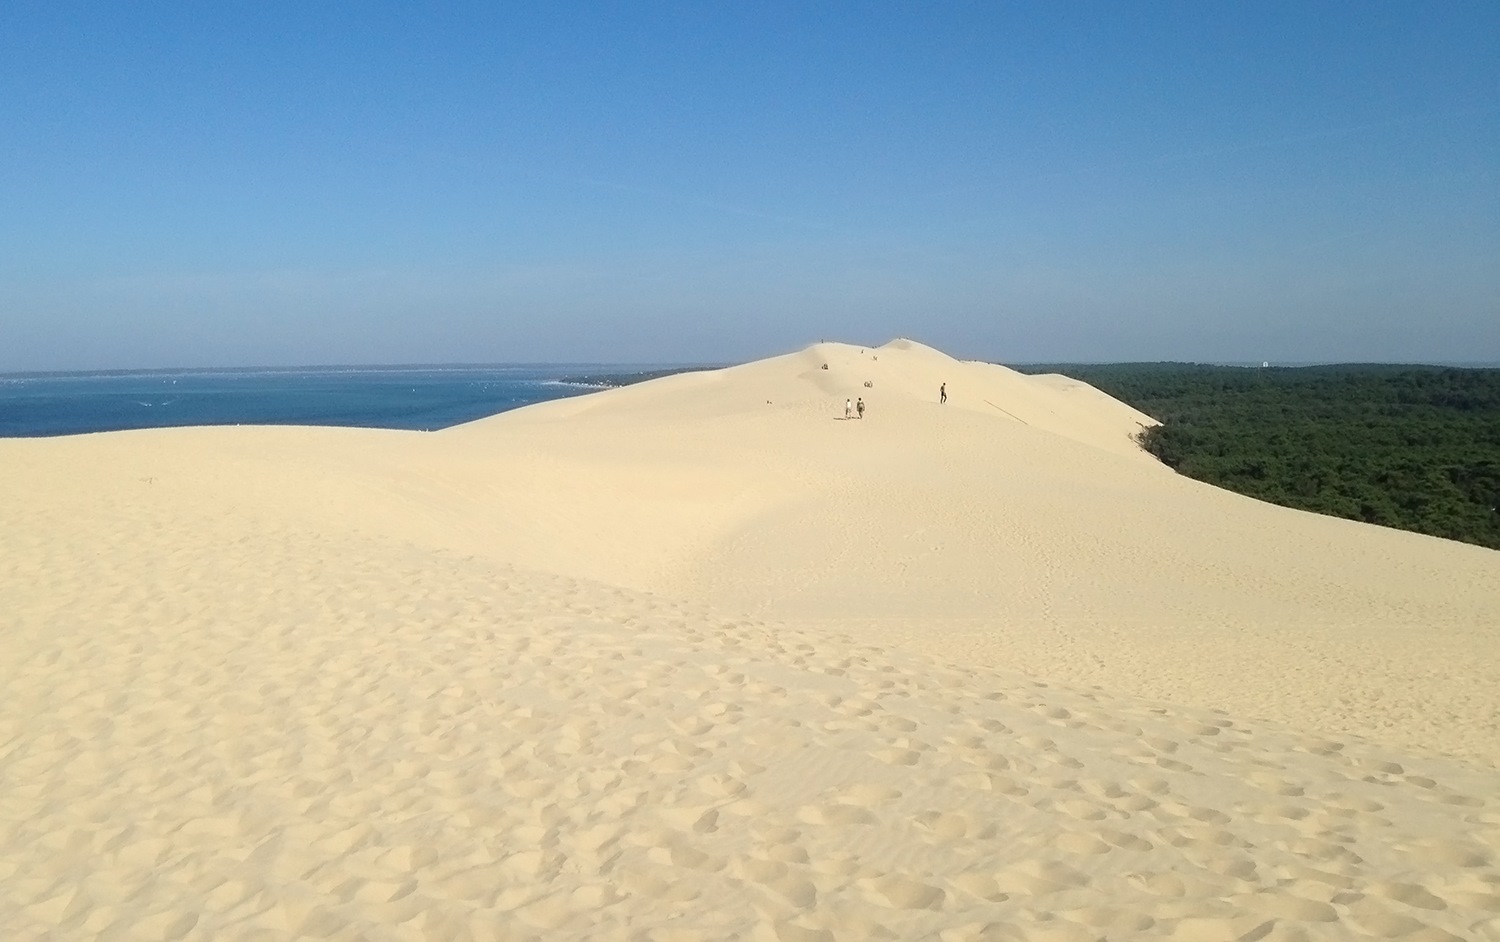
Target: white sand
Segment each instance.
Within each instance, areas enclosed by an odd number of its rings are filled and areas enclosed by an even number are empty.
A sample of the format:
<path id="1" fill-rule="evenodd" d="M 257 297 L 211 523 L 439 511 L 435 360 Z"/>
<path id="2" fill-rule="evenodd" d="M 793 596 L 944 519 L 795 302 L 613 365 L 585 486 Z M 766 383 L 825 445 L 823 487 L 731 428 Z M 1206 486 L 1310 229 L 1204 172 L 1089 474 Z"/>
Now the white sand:
<path id="1" fill-rule="evenodd" d="M 162 430 L 0 444 L 0 938 L 670 939 L 1500 939 L 1500 553 L 1271 507 L 1179 478 L 1136 450 L 1128 436 L 1148 419 L 1080 383 L 957 361 L 899 341 L 874 350 L 830 344 L 767 361 L 533 407 L 441 433 L 257 428 Z M 842 421 L 845 396 L 865 398 L 865 420 Z"/>

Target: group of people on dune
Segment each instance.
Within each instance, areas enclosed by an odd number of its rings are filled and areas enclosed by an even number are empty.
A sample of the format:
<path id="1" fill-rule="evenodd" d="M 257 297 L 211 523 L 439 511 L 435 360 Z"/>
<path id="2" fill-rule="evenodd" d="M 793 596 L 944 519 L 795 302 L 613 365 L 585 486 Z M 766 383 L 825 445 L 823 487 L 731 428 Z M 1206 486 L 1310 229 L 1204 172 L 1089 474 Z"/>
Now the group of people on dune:
<path id="1" fill-rule="evenodd" d="M 862 419 L 865 412 L 865 406 L 862 397 L 856 400 L 851 398 L 846 398 L 844 410 L 844 419 L 850 419 L 855 418 Z M 946 382 L 940 385 L 939 403 L 944 405 L 947 401 Z"/>

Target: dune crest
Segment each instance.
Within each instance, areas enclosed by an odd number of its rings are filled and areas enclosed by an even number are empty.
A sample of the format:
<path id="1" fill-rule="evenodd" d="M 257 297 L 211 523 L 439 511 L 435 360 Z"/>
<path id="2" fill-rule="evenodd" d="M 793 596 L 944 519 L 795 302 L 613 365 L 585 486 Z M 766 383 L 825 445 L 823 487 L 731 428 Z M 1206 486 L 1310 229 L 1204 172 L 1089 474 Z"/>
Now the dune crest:
<path id="1" fill-rule="evenodd" d="M 1280 508 L 1179 477 L 1142 452 L 1130 437 L 1151 419 L 1081 383 L 959 361 L 910 340 L 878 347 L 820 342 L 799 352 L 712 373 L 687 375 L 494 417 L 450 433 L 501 450 L 523 441 L 561 459 L 551 483 L 568 521 L 534 542 L 552 546 L 576 533 L 571 570 L 520 550 L 507 560 L 716 605 L 762 617 L 855 630 L 872 640 L 911 645 L 958 660 L 1392 742 L 1494 759 L 1500 756 L 1500 725 L 1493 721 L 1500 675 L 1492 626 L 1500 623 L 1500 555 L 1481 548 Z M 870 406 L 864 420 L 842 421 L 843 400 L 857 396 Z M 586 500 L 590 488 L 607 489 L 607 500 Z M 1434 688 L 1434 673 L 1454 680 Z"/>
<path id="2" fill-rule="evenodd" d="M 787 356 L 537 406 L 437 433 L 277 428 L 182 429 L 0 442 L 0 690 L 0 934 L 7 939 L 642 939 L 1475 939 L 1500 938 L 1500 553 L 1267 506 L 1176 477 L 1131 444 L 1143 416 L 1085 386 L 955 359 L 904 339 L 876 348 L 823 342 Z M 865 419 L 843 419 L 845 397 L 865 398 Z"/>

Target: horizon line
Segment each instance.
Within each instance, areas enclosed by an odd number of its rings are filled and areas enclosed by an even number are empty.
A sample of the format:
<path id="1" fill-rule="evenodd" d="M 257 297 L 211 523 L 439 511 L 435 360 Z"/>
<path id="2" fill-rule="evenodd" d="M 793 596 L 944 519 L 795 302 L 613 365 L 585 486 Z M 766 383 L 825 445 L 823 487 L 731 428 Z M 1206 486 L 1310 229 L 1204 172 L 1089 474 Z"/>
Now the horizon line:
<path id="1" fill-rule="evenodd" d="M 755 360 L 729 361 L 523 361 L 359 364 L 319 363 L 300 365 L 196 366 L 0 371 L 0 379 L 24 379 L 75 376 L 114 376 L 179 374 L 333 372 L 470 371 L 504 369 L 606 368 L 661 369 L 719 369 L 747 363 Z M 1093 360 L 1046 359 L 1009 361 L 955 357 L 966 362 L 981 362 L 1013 368 L 1044 366 L 1207 366 L 1253 368 L 1303 368 L 1323 366 L 1398 366 L 1473 369 L 1500 369 L 1500 361 L 1414 360 L 1347 360 L 1321 359 L 1300 361 L 1196 360 L 1167 359 Z"/>

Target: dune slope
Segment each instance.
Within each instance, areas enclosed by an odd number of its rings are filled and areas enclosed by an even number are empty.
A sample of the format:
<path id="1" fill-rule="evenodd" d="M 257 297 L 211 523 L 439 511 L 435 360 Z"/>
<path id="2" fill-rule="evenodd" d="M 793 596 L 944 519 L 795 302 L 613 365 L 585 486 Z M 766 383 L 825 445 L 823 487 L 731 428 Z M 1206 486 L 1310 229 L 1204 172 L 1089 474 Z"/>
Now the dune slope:
<path id="1" fill-rule="evenodd" d="M 570 565 L 507 546 L 506 560 L 717 605 L 761 618 L 849 629 L 872 641 L 898 643 L 959 660 L 1322 729 L 1495 759 L 1500 756 L 1500 634 L 1500 556 L 1485 549 L 1274 507 L 1176 476 L 1139 450 L 1130 436 L 1152 420 L 1085 386 L 954 359 L 907 340 L 878 349 L 824 343 L 789 356 L 529 409 L 451 430 L 467 449 L 529 447 L 552 462 L 550 479 L 539 483 L 557 520 L 533 546 L 565 546 Z M 869 405 L 865 420 L 843 421 L 843 399 L 858 396 Z M 943 382 L 950 401 L 936 403 Z"/>
<path id="2" fill-rule="evenodd" d="M 181 429 L 0 443 L 0 935 L 8 939 L 646 939 L 1197 939 L 1500 939 L 1500 733 L 1496 727 L 1500 564 L 1485 550 L 1277 509 L 1179 479 L 1134 449 L 1128 436 L 1148 419 L 1093 392 L 899 342 L 875 349 L 825 343 L 785 357 L 548 404 L 434 434 L 330 429 Z M 845 396 L 865 398 L 867 418 L 843 421 Z"/>

